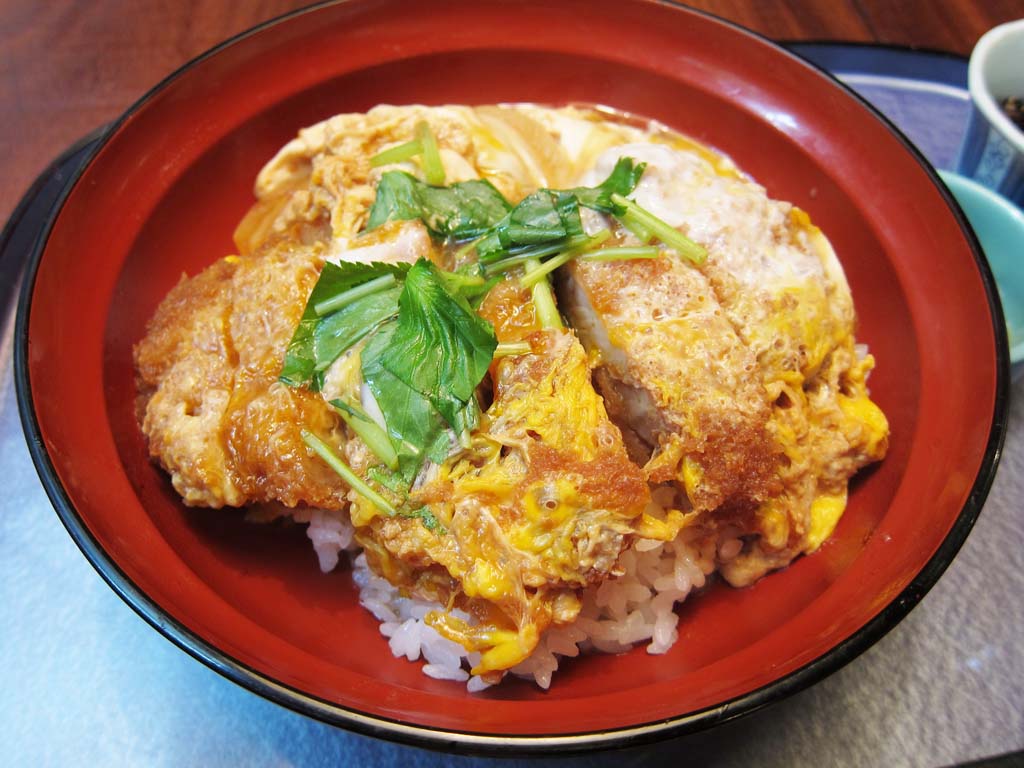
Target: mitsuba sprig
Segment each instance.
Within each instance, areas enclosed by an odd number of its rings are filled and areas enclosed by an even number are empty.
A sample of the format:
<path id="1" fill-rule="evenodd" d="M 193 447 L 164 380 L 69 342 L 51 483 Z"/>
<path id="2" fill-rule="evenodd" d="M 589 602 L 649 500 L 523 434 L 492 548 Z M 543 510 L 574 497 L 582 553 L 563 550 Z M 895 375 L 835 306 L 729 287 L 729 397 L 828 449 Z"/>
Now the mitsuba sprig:
<path id="1" fill-rule="evenodd" d="M 487 287 L 484 280 L 444 272 L 423 258 L 413 264 L 354 263 L 326 264 L 287 351 L 281 380 L 292 386 L 306 385 L 315 390 L 322 388 L 324 371 L 338 358 L 365 340 L 359 352 L 362 378 L 384 418 L 383 427 L 365 414 L 356 403 L 335 402 L 345 419 L 384 463 L 409 485 L 413 482 L 427 459 L 441 463 L 457 444 L 465 444 L 480 415 L 475 392 L 491 363 L 497 343 L 492 325 L 477 314 L 470 304 Z"/>
<path id="2" fill-rule="evenodd" d="M 561 327 L 548 279 L 550 272 L 573 258 L 618 259 L 659 257 L 663 250 L 646 244 L 655 238 L 697 263 L 705 256 L 703 249 L 629 200 L 646 166 L 621 157 L 609 177 L 596 187 L 536 191 L 513 206 L 486 180 L 472 180 L 444 186 L 427 183 L 404 171 L 384 171 L 366 222 L 368 232 L 392 221 L 420 220 L 435 238 L 462 245 L 461 252 L 475 252 L 477 258 L 456 272 L 445 272 L 423 258 L 414 264 L 326 263 L 286 352 L 280 381 L 320 391 L 328 367 L 359 344 L 360 374 L 382 419 L 373 419 L 358 402 L 332 400 L 340 415 L 381 462 L 388 475 L 408 491 L 428 460 L 438 464 L 469 443 L 471 431 L 477 426 L 481 412 L 475 394 L 496 354 L 528 354 L 528 348 L 500 349 L 492 327 L 474 308 L 503 274 L 522 267 L 521 283 L 532 290 L 542 326 Z M 596 250 L 611 235 L 608 229 L 586 234 L 580 212 L 582 206 L 615 217 L 646 245 Z M 329 464 L 385 514 L 396 514 L 395 508 L 332 454 Z M 420 136 L 402 152 L 420 152 L 431 144 Z M 332 450 L 310 434 L 306 442 L 321 455 Z M 380 164 L 397 160 L 382 153 Z"/>

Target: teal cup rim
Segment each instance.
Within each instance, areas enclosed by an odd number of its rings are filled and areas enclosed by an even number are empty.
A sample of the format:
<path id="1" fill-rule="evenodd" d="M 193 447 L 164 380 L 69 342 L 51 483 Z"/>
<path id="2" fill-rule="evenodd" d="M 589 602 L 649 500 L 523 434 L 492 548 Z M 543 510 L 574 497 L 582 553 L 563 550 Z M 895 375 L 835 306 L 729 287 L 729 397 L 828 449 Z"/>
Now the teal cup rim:
<path id="1" fill-rule="evenodd" d="M 972 195 L 975 201 L 980 200 L 987 206 L 1000 212 L 999 216 L 1010 223 L 1021 235 L 1021 254 L 1018 269 L 1024 271 L 1024 212 L 1006 198 L 976 180 L 956 172 L 945 170 L 938 170 L 939 175 L 950 190 L 981 243 L 983 252 L 985 237 L 976 222 L 977 216 L 972 218 L 965 196 Z M 1004 306 L 1004 314 L 1008 317 L 1012 314 L 1005 311 L 1006 307 L 1012 306 L 1016 308 L 1024 305 L 1024 292 L 1014 292 L 1009 290 L 1004 276 L 1000 298 Z M 1014 342 L 1009 347 L 1011 363 L 1016 366 L 1024 361 L 1024 335 L 1018 331 L 1014 336 Z M 986 251 L 985 256 L 989 263 L 998 287 L 1000 283 L 1000 273 L 1005 274 L 1006 264 L 1000 260 L 996 264 Z M 1024 285 L 1024 276 L 1020 280 Z"/>

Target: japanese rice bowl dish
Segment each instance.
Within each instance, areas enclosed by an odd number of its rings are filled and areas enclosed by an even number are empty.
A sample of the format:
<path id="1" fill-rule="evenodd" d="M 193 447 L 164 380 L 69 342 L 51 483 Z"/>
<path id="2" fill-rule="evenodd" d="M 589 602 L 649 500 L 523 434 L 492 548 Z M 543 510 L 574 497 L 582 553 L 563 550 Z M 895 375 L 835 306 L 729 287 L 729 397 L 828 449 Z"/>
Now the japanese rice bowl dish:
<path id="1" fill-rule="evenodd" d="M 482 690 L 512 673 L 548 687 L 562 659 L 590 651 L 617 653 L 643 642 L 652 654 L 665 653 L 677 640 L 675 605 L 716 575 L 739 589 L 819 548 L 846 509 L 848 479 L 887 452 L 889 425 L 866 388 L 874 360 L 855 340 L 856 314 L 843 270 L 826 237 L 798 207 L 772 199 L 726 157 L 659 124 L 597 107 L 490 106 L 379 106 L 364 114 L 341 114 L 302 130 L 265 165 L 255 182 L 256 202 L 235 231 L 236 251 L 170 290 L 135 348 L 139 421 L 152 455 L 188 506 L 244 507 L 253 522 L 305 525 L 324 572 L 350 557 L 362 605 L 374 615 L 394 655 L 422 662 L 424 673 Z"/>

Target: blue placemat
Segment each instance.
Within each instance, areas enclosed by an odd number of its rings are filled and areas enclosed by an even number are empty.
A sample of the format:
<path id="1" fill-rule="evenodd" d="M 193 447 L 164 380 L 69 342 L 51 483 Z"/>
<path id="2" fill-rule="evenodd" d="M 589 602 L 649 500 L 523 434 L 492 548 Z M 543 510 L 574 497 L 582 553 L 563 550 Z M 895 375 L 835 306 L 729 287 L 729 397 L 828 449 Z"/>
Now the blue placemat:
<path id="1" fill-rule="evenodd" d="M 873 45 L 807 43 L 789 45 L 790 49 L 833 74 L 893 122 L 936 168 L 953 169 L 969 112 L 970 100 L 967 90 L 967 59 L 943 53 Z"/>

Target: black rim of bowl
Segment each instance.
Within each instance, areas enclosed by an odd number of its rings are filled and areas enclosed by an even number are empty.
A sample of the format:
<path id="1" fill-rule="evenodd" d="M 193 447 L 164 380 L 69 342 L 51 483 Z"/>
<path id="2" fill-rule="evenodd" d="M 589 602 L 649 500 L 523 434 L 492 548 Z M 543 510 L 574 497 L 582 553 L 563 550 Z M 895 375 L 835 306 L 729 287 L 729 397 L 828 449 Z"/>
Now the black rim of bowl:
<path id="1" fill-rule="evenodd" d="M 985 288 L 996 344 L 997 378 L 992 422 L 984 455 L 966 502 L 938 549 L 902 592 L 861 628 L 815 660 L 781 678 L 730 701 L 665 720 L 621 728 L 556 735 L 505 735 L 441 729 L 411 724 L 346 708 L 299 691 L 251 668 L 205 641 L 170 616 L 134 584 L 96 541 L 62 485 L 44 447 L 33 404 L 28 366 L 28 321 L 37 270 L 57 216 L 81 176 L 120 126 L 185 72 L 229 46 L 287 20 L 337 3 L 325 2 L 276 17 L 232 37 L 181 66 L 145 94 L 100 136 L 60 195 L 48 215 L 26 265 L 19 300 L 15 330 L 14 367 L 18 408 L 29 451 L 48 497 L 72 539 L 108 585 L 148 623 L 176 645 L 228 679 L 276 703 L 313 718 L 360 733 L 425 748 L 484 754 L 580 752 L 637 745 L 692 733 L 750 714 L 812 685 L 850 662 L 894 628 L 936 582 L 959 550 L 978 517 L 997 469 L 1007 425 L 1009 374 L 1009 358 L 1005 323 L 994 279 L 969 222 L 932 167 L 896 126 L 864 99 L 813 62 L 738 24 L 673 1 L 663 3 L 679 11 L 698 14 L 772 47 L 833 84 L 875 116 L 919 163 L 941 194 L 966 235 Z"/>

